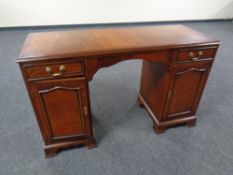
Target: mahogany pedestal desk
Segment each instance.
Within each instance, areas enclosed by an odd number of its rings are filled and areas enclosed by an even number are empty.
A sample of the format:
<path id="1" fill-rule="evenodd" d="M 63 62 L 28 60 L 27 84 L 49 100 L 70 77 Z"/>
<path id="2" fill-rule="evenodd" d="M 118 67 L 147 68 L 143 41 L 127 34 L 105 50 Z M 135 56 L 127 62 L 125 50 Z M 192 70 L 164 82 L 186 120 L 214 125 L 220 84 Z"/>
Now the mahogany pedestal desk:
<path id="1" fill-rule="evenodd" d="M 72 31 L 49 32 L 33 33 L 28 35 L 17 61 L 20 66 L 25 82 L 45 144 L 45 153 L 47 158 L 57 154 L 58 150 L 85 144 L 88 148 L 97 147 L 93 134 L 88 83 L 99 69 L 103 67 L 110 66 L 121 61 L 132 59 L 143 59 L 140 90 L 138 97 L 138 103 L 146 109 L 153 122 L 153 128 L 156 133 L 163 133 L 168 127 L 172 126 L 185 124 L 189 126 L 194 126 L 196 119 L 195 114 L 220 42 L 216 40 L 213 40 L 198 32 L 182 25 L 167 25 L 162 26 L 147 26 L 106 28 L 98 29 L 83 29 Z"/>

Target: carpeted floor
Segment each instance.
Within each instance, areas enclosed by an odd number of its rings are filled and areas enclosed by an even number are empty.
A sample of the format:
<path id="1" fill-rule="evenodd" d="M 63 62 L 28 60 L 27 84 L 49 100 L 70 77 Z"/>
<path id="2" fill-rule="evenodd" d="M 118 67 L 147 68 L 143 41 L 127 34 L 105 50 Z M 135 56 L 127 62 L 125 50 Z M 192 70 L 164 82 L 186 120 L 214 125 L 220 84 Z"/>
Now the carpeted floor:
<path id="1" fill-rule="evenodd" d="M 26 36 L 29 32 L 53 30 L 69 30 L 74 28 L 66 28 L 36 29 L 32 30 L 28 29 L 0 30 L 0 175 L 21 175 L 64 175 L 68 174 L 89 175 L 150 175 L 154 174 L 165 175 L 232 175 L 233 171 L 233 22 L 201 22 L 199 23 L 187 23 L 187 25 L 223 42 L 220 48 L 214 65 L 197 114 L 198 118 L 196 127 L 192 128 L 184 127 L 173 128 L 161 135 L 156 135 L 152 129 L 152 123 L 145 110 L 136 106 L 135 102 L 139 88 L 141 61 L 133 60 L 120 63 L 108 68 L 101 69 L 90 83 L 94 127 L 98 148 L 89 150 L 84 147 L 63 151 L 53 158 L 45 160 L 43 149 L 43 144 L 30 102 L 17 64 L 15 60 Z"/>

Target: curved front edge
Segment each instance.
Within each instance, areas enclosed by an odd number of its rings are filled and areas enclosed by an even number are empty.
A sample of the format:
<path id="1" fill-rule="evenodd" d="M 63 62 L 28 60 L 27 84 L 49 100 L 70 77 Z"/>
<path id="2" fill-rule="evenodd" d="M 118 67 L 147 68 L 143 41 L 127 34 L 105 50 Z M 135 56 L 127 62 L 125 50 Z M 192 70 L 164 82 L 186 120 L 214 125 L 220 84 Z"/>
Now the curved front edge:
<path id="1" fill-rule="evenodd" d="M 172 60 L 172 56 L 171 51 L 167 50 L 162 50 L 164 51 L 153 51 L 136 53 L 112 55 L 103 56 L 99 57 L 93 57 L 85 58 L 85 75 L 87 80 L 90 81 L 91 81 L 96 72 L 101 68 L 111 66 L 120 62 L 123 61 L 134 59 L 140 59 L 146 61 L 159 63 L 169 68 L 166 70 L 170 70 Z"/>

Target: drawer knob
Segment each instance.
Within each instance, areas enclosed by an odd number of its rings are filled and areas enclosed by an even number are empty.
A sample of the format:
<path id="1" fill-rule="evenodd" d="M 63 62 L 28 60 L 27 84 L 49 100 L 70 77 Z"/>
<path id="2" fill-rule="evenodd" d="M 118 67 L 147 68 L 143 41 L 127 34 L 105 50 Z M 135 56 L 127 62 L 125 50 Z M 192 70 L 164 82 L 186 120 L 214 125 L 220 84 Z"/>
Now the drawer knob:
<path id="1" fill-rule="evenodd" d="M 199 51 L 198 54 L 200 56 L 204 55 L 203 54 L 203 51 Z"/>
<path id="2" fill-rule="evenodd" d="M 194 53 L 192 52 L 190 52 L 189 55 L 189 57 L 193 58 L 194 57 Z"/>
<path id="3" fill-rule="evenodd" d="M 63 74 L 64 71 L 65 73 L 65 66 L 64 65 L 60 65 L 59 70 L 61 72 L 57 73 L 53 73 L 52 68 L 48 66 L 46 68 L 45 66 L 45 70 L 48 74 L 49 73 L 54 77 L 59 76 Z"/>
<path id="4" fill-rule="evenodd" d="M 192 51 L 191 53 L 190 51 L 189 56 L 192 60 L 192 61 L 196 61 L 200 58 L 197 57 L 194 57 L 195 55 Z M 198 52 L 199 57 L 200 56 L 200 52 L 202 51 Z M 202 53 L 201 52 L 201 54 L 202 54 Z"/>
<path id="5" fill-rule="evenodd" d="M 59 72 L 64 72 L 65 70 L 65 66 L 64 65 L 60 65 L 59 70 L 61 71 Z"/>
<path id="6" fill-rule="evenodd" d="M 48 73 L 52 73 L 52 71 L 51 67 L 47 66 L 45 69 L 46 72 Z"/>

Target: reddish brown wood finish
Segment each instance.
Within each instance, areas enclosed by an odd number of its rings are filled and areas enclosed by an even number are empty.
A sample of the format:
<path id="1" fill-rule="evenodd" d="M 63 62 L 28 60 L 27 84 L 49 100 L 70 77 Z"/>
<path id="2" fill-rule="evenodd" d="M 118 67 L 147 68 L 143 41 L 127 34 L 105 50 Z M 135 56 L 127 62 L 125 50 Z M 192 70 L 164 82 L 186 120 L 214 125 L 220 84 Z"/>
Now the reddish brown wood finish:
<path id="1" fill-rule="evenodd" d="M 31 84 L 31 88 L 36 106 L 37 106 L 38 112 L 40 116 L 40 120 L 43 120 L 42 124 L 46 125 L 42 128 L 46 128 L 45 132 L 47 133 L 46 136 L 48 136 L 48 143 L 52 143 L 60 140 L 67 139 L 73 139 L 77 137 L 87 137 L 91 135 L 86 128 L 89 128 L 88 123 L 88 111 L 83 111 L 88 109 L 87 93 L 87 89 L 85 79 L 75 78 L 71 78 L 73 79 L 41 81 L 34 82 Z"/>
<path id="2" fill-rule="evenodd" d="M 118 62 L 131 59 L 143 59 L 140 91 L 138 99 L 139 104 L 145 107 L 153 121 L 153 127 L 156 133 L 161 133 L 171 126 L 185 124 L 189 126 L 195 126 L 196 117 L 195 115 L 220 41 L 210 39 L 202 34 L 187 27 L 180 25 L 166 26 L 128 27 L 82 30 L 58 32 L 53 32 L 35 33 L 28 36 L 18 59 L 31 100 L 42 135 L 45 143 L 45 153 L 47 158 L 57 154 L 58 150 L 80 145 L 85 145 L 89 148 L 97 147 L 93 135 L 91 116 L 88 82 L 100 68 L 110 66 Z"/>
<path id="3" fill-rule="evenodd" d="M 64 72 L 62 74 L 66 76 L 66 75 L 73 74 L 84 74 L 84 66 L 82 62 L 78 62 L 74 63 L 66 63 L 58 64 L 60 63 L 49 64 L 45 64 L 28 67 L 26 72 L 30 80 L 31 79 L 47 77 L 52 77 L 52 73 L 58 73 L 60 72 L 59 68 L 60 66 L 64 66 L 65 68 Z M 51 68 L 51 73 L 46 72 L 45 69 L 47 67 Z"/>
<path id="4" fill-rule="evenodd" d="M 170 118 L 173 118 L 179 116 L 195 115 L 196 107 L 198 103 L 203 89 L 208 76 L 209 70 L 211 67 L 212 62 L 208 62 L 206 63 L 195 64 L 189 65 L 184 65 L 176 67 L 172 70 L 172 74 L 173 74 L 168 93 L 169 93 L 167 98 L 167 110 L 165 115 Z"/>
<path id="5" fill-rule="evenodd" d="M 201 46 L 220 43 L 219 41 L 211 39 L 201 33 L 182 25 L 164 25 L 162 26 L 149 26 L 121 27 L 97 29 L 83 29 L 71 31 L 33 33 L 28 35 L 18 59 L 19 61 L 40 60 L 45 60 L 57 58 L 76 57 L 99 56 L 125 53 L 135 53 L 143 51 L 149 51 L 165 49 L 170 49 L 188 47 L 201 45 Z"/>
<path id="6" fill-rule="evenodd" d="M 199 61 L 210 60 L 214 58 L 216 50 L 216 47 L 206 47 L 202 48 L 192 48 L 179 50 L 179 51 L 176 58 L 176 62 L 179 63 L 186 63 L 195 61 Z"/>
<path id="7" fill-rule="evenodd" d="M 72 78 L 70 79 L 48 80 L 32 82 L 30 87 L 32 92 L 33 99 L 36 107 L 38 116 L 38 120 L 43 130 L 46 146 L 51 144 L 55 145 L 60 142 L 76 140 L 93 140 L 92 126 L 91 125 L 90 119 L 89 100 L 86 82 L 84 78 Z"/>

